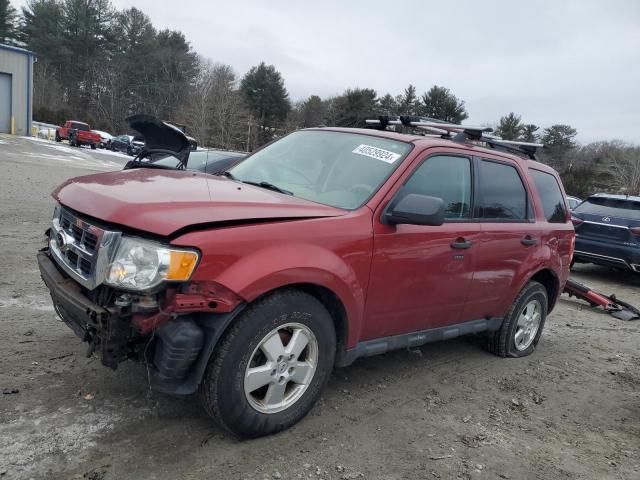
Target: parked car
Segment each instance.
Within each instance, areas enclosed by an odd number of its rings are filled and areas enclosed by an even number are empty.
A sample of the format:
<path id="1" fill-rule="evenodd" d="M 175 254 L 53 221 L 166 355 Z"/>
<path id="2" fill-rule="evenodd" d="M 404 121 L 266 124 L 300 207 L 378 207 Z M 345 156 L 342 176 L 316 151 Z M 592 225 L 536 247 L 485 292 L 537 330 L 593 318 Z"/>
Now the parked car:
<path id="1" fill-rule="evenodd" d="M 114 139 L 112 135 L 106 132 L 97 130 L 93 130 L 93 132 L 97 133 L 100 137 L 100 142 L 97 147 L 104 149 L 109 148 L 111 140 Z"/>
<path id="2" fill-rule="evenodd" d="M 570 210 L 574 210 L 583 200 L 577 197 L 571 196 L 567 196 L 567 200 Z"/>
<path id="3" fill-rule="evenodd" d="M 207 150 L 202 150 L 192 151 L 188 158 L 187 169 L 190 170 L 203 172 L 211 174 L 221 174 L 240 162 L 247 154 L 237 152 L 212 149 Z M 173 156 L 164 154 L 158 157 L 143 160 L 144 163 L 151 163 L 156 166 L 172 169 L 176 169 L 180 168 L 180 160 Z"/>
<path id="4" fill-rule="evenodd" d="M 93 150 L 100 142 L 100 136 L 96 133 L 92 132 L 88 124 L 79 121 L 69 120 L 63 126 L 56 129 L 55 136 L 55 141 L 60 142 L 63 140 L 68 140 L 70 146 L 74 146 L 79 147 L 83 145 L 89 145 Z"/>
<path id="5" fill-rule="evenodd" d="M 472 333 L 485 335 L 489 350 L 501 357 L 524 357 L 534 352 L 546 321 L 567 281 L 574 243 L 574 232 L 559 175 L 548 166 L 506 152 L 522 150 L 511 145 L 500 151 L 459 139 L 469 128 L 448 139 L 373 130 L 341 128 L 317 128 L 295 131 L 252 154 L 221 176 L 174 169 L 136 168 L 69 179 L 54 191 L 55 207 L 46 249 L 37 253 L 40 271 L 62 320 L 100 356 L 103 364 L 114 369 L 129 358 L 146 362 L 152 388 L 166 393 L 184 395 L 198 392 L 205 408 L 226 430 L 241 437 L 255 437 L 283 430 L 301 420 L 318 400 L 334 366 L 347 366 L 359 358 Z M 184 133 L 151 117 L 140 115 L 128 120 L 145 138 L 147 152 L 171 149 L 188 166 L 189 142 Z M 483 130 L 471 131 L 477 140 Z"/>
<path id="6" fill-rule="evenodd" d="M 125 153 L 130 156 L 135 156 L 141 151 L 145 144 L 143 138 L 130 135 L 119 135 L 121 136 L 114 137 L 111 141 L 109 147 L 113 151 L 119 151 Z"/>
<path id="7" fill-rule="evenodd" d="M 572 211 L 572 220 L 576 233 L 576 242 L 575 261 L 591 263 L 630 270 L 640 273 L 640 196 L 615 195 L 601 193 L 589 197 Z"/>

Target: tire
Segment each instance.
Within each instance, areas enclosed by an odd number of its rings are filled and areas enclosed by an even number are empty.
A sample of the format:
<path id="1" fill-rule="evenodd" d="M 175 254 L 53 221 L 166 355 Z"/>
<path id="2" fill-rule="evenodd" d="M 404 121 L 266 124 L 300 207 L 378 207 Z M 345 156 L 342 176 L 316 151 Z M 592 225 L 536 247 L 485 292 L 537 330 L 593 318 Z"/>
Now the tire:
<path id="1" fill-rule="evenodd" d="M 60 143 L 61 141 L 61 139 L 57 131 L 55 134 L 55 142 Z"/>
<path id="2" fill-rule="evenodd" d="M 96 144 L 91 144 L 91 148 L 92 150 L 96 150 Z"/>
<path id="3" fill-rule="evenodd" d="M 332 370 L 336 352 L 336 336 L 332 318 L 323 305 L 314 297 L 298 290 L 288 289 L 270 294 L 250 305 L 230 327 L 218 344 L 210 360 L 200 387 L 200 397 L 205 410 L 228 432 L 242 438 L 254 438 L 278 432 L 295 424 L 307 414 L 319 398 Z M 287 348 L 293 348 L 294 337 L 308 340 L 299 356 L 291 360 Z M 263 369 L 261 381 L 256 380 L 256 385 L 264 385 L 248 392 L 249 369 Z M 268 397 L 271 390 L 275 393 L 280 387 L 285 394 L 280 403 L 269 404 Z M 267 339 L 276 339 L 275 348 L 264 350 Z M 279 375 L 304 378 L 301 384 Z M 280 347 L 284 348 L 284 355 L 274 356 Z M 271 363 L 267 353 L 270 349 L 273 355 Z M 316 365 L 312 373 L 309 365 Z M 299 346 L 305 342 L 294 342 Z"/>
<path id="4" fill-rule="evenodd" d="M 129 156 L 133 156 L 133 155 L 132 151 L 130 147 L 127 147 L 126 154 Z"/>
<path id="5" fill-rule="evenodd" d="M 523 357 L 531 354 L 535 349 L 542 333 L 544 326 L 548 309 L 548 302 L 547 291 L 543 285 L 534 281 L 530 281 L 524 287 L 515 300 L 498 331 L 491 333 L 488 342 L 488 350 L 501 357 Z M 530 318 L 535 317 L 534 313 L 537 309 L 539 317 L 536 331 L 532 326 L 536 321 L 529 322 L 521 316 L 527 316 L 526 308 Z M 517 339 L 516 336 L 520 331 L 524 331 Z M 531 333 L 526 334 L 528 328 Z"/>

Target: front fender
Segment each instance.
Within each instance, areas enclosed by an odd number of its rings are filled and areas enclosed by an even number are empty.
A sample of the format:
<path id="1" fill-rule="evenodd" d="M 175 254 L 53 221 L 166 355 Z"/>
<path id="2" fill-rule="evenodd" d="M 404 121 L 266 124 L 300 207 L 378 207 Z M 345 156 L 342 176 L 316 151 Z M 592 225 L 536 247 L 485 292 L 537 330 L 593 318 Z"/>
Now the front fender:
<path id="1" fill-rule="evenodd" d="M 273 246 L 259 250 L 241 259 L 217 276 L 216 281 L 233 291 L 246 300 L 250 302 L 262 295 L 278 288 L 294 284 L 311 284 L 323 287 L 333 292 L 343 304 L 348 318 L 348 332 L 347 345 L 351 346 L 356 343 L 365 303 L 365 288 L 354 269 L 336 254 L 319 246 L 305 244 L 303 245 L 288 244 L 281 246 Z"/>

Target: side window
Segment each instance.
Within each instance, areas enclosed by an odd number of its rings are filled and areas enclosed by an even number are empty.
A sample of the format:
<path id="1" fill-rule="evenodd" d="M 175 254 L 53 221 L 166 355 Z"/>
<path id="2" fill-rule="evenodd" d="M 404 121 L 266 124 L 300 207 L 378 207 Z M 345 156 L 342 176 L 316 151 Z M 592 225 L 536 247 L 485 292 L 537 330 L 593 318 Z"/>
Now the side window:
<path id="1" fill-rule="evenodd" d="M 448 156 L 436 156 L 429 158 L 416 169 L 403 188 L 403 194 L 419 194 L 442 198 L 445 205 L 445 217 L 449 219 L 456 219 L 471 218 L 471 161 L 468 157 Z"/>
<path id="2" fill-rule="evenodd" d="M 482 159 L 479 163 L 479 197 L 477 212 L 479 218 L 488 219 L 525 220 L 529 218 L 526 191 L 518 172 L 513 166 Z"/>
<path id="3" fill-rule="evenodd" d="M 566 223 L 566 209 L 562 193 L 557 181 L 553 175 L 538 170 L 530 169 L 530 171 L 543 206 L 544 214 L 548 222 L 553 223 Z"/>

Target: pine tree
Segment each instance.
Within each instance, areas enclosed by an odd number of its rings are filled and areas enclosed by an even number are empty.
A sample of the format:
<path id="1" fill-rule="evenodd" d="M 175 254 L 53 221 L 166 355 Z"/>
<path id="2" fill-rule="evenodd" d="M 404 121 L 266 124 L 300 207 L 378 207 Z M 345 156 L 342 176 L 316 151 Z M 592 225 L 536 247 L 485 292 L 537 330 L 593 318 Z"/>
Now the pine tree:
<path id="1" fill-rule="evenodd" d="M 458 124 L 468 118 L 468 115 L 465 108 L 465 102 L 460 100 L 445 87 L 433 86 L 429 91 L 423 94 L 422 101 L 424 108 L 422 113 L 427 116 L 436 119 Z"/>

